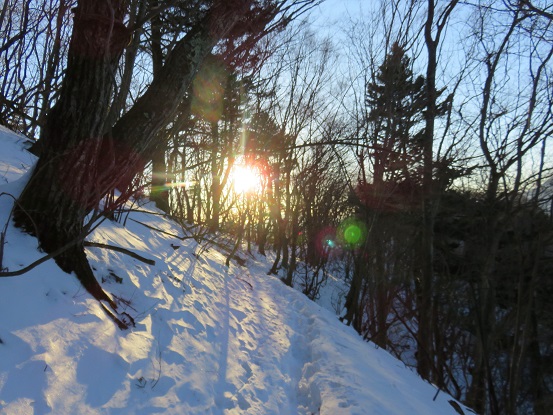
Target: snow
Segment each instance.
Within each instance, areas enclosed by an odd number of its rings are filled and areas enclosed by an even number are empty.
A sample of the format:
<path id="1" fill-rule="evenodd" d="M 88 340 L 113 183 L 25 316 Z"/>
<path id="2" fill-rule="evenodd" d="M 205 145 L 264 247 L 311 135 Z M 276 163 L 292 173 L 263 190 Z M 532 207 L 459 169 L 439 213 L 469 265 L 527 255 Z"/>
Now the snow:
<path id="1" fill-rule="evenodd" d="M 75 277 L 64 273 L 50 260 L 21 276 L 0 279 L 0 414 L 278 414 L 377 415 L 408 414 L 441 415 L 458 413 L 449 402 L 455 400 L 423 380 L 384 350 L 362 340 L 353 329 L 340 323 L 334 312 L 310 301 L 302 294 L 286 286 L 277 278 L 266 275 L 271 264 L 263 257 L 248 257 L 246 268 L 235 264 L 225 268 L 225 254 L 212 246 L 206 251 L 180 226 L 164 218 L 154 207 L 147 203 L 127 216 L 125 224 L 105 221 L 87 240 L 123 247 L 156 262 L 152 266 L 124 254 L 101 248 L 87 248 L 87 255 L 98 279 L 125 312 L 134 318 L 136 326 L 124 331 L 119 330 L 92 297 L 84 291 Z M 24 151 L 25 138 L 0 128 L 0 194 L 0 227 L 3 231 L 13 204 L 10 194 L 16 197 L 27 179 L 26 171 L 33 165 L 33 157 Z M 7 228 L 4 250 L 3 267 L 14 271 L 42 257 L 35 238 L 22 233 L 10 223 Z"/>

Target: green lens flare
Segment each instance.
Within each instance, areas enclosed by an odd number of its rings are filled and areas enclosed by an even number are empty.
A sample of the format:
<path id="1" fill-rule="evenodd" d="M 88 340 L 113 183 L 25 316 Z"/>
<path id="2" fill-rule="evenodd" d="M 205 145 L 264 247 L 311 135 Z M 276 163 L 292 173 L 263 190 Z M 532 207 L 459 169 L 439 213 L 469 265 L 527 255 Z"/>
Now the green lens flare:
<path id="1" fill-rule="evenodd" d="M 354 217 L 350 217 L 342 222 L 339 226 L 337 235 L 342 246 L 347 249 L 356 249 L 360 247 L 364 244 L 366 238 L 367 232 L 366 226 L 363 222 L 359 220 Z"/>
<path id="2" fill-rule="evenodd" d="M 356 244 L 361 240 L 362 232 L 359 226 L 355 225 L 356 224 L 351 224 L 345 229 L 344 234 L 344 239 L 345 239 L 347 243 L 355 245 Z"/>

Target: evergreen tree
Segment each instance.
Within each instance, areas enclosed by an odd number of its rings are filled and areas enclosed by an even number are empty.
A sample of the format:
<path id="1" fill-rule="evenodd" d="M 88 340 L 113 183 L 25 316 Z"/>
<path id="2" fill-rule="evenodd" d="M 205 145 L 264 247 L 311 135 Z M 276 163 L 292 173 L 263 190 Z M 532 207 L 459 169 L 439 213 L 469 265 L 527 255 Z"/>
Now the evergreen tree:
<path id="1" fill-rule="evenodd" d="M 390 285 L 394 273 L 398 274 L 402 271 L 389 266 L 390 261 L 400 264 L 397 260 L 390 257 L 401 251 L 398 243 L 409 244 L 412 239 L 399 227 L 403 212 L 409 211 L 420 199 L 419 195 L 421 186 L 420 167 L 422 152 L 420 141 L 424 129 L 417 127 L 421 124 L 425 105 L 424 93 L 425 79 L 421 75 L 415 78 L 410 67 L 411 62 L 403 47 L 395 42 L 370 83 L 366 87 L 366 128 L 367 134 L 364 145 L 366 150 L 359 154 L 360 174 L 355 194 L 352 199 L 362 222 L 369 231 L 364 242 L 355 253 L 353 276 L 345 306 L 347 310 L 344 319 L 357 330 L 384 348 L 387 341 L 387 319 L 391 309 L 391 301 L 394 291 Z M 393 243 L 399 232 L 402 236 Z"/>
<path id="2" fill-rule="evenodd" d="M 373 81 L 367 85 L 366 105 L 369 110 L 367 120 L 372 126 L 373 136 L 369 138 L 373 153 L 373 183 L 377 186 L 388 180 L 398 181 L 410 179 L 414 170 L 420 162 L 421 152 L 420 138 L 424 131 L 413 132 L 414 128 L 422 121 L 422 116 L 425 105 L 423 90 L 425 81 L 423 75 L 415 78 L 411 69 L 411 62 L 404 49 L 399 43 L 394 43 Z"/>

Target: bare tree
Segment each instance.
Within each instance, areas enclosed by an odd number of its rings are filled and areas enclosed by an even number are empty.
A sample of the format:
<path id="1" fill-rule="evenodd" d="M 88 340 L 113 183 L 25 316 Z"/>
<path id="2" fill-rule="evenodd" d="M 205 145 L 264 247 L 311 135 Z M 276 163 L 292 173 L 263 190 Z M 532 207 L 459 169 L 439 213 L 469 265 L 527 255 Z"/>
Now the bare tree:
<path id="1" fill-rule="evenodd" d="M 483 246 L 479 246 L 477 256 L 479 277 L 475 289 L 475 311 L 478 323 L 474 373 L 468 400 L 475 408 L 483 410 L 485 401 L 491 413 L 518 413 L 522 371 L 529 343 L 528 331 L 522 327 L 531 327 L 532 299 L 531 288 L 537 277 L 536 273 L 525 274 L 524 279 L 530 283 L 519 286 L 513 340 L 508 369 L 502 379 L 494 375 L 494 369 L 504 371 L 496 359 L 502 352 L 495 347 L 497 337 L 501 337 L 504 323 L 497 316 L 499 288 L 494 278 L 497 266 L 496 259 L 500 254 L 506 235 L 506 230 L 514 226 L 512 222 L 521 206 L 521 195 L 529 186 L 528 164 L 553 130 L 550 95 L 548 81 L 551 59 L 553 55 L 553 43 L 545 41 L 548 28 L 530 21 L 537 16 L 528 13 L 526 1 L 520 4 L 525 7 L 504 10 L 504 21 L 501 14 L 484 8 L 478 10 L 476 34 L 484 82 L 481 86 L 480 112 L 477 116 L 477 135 L 485 162 L 487 182 L 485 187 L 486 197 L 485 202 L 487 218 L 485 222 Z M 512 59 L 518 60 L 528 70 L 512 72 Z M 517 52 L 522 45 L 528 45 L 527 54 Z M 518 84 L 509 83 L 510 76 L 516 76 L 519 80 Z M 490 31 L 499 27 L 503 28 L 500 33 Z"/>
<path id="2" fill-rule="evenodd" d="M 57 93 L 61 83 L 62 74 L 66 61 L 71 26 L 70 9 L 75 5 L 75 1 L 64 1 L 57 2 L 41 1 L 35 3 L 27 2 L 22 3 L 15 1 L 5 1 L 0 12 L 0 73 L 2 80 L 0 87 L 0 120 L 11 127 L 32 137 L 36 137 L 40 127 L 44 123 L 46 114 L 57 97 Z"/>

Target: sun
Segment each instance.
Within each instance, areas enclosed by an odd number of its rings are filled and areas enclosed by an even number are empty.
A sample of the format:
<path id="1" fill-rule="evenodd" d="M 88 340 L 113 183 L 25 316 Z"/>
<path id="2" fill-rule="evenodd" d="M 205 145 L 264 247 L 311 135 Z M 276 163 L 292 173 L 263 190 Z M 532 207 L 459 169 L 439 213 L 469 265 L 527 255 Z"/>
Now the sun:
<path id="1" fill-rule="evenodd" d="M 241 164 L 238 164 L 233 166 L 230 176 L 230 181 L 235 192 L 239 194 L 251 193 L 260 190 L 261 186 L 261 176 L 258 169 L 253 166 Z"/>

